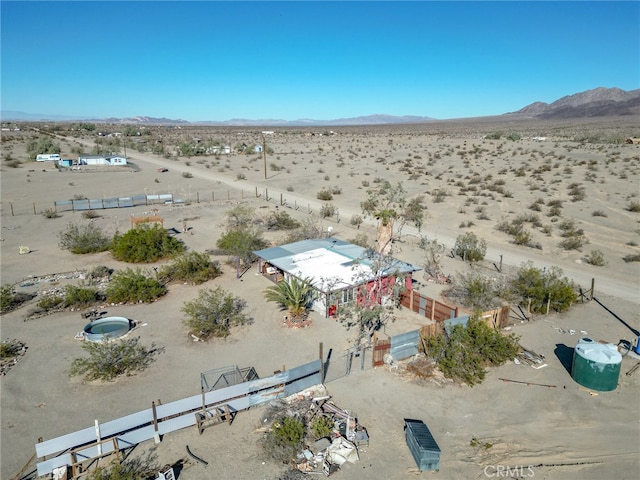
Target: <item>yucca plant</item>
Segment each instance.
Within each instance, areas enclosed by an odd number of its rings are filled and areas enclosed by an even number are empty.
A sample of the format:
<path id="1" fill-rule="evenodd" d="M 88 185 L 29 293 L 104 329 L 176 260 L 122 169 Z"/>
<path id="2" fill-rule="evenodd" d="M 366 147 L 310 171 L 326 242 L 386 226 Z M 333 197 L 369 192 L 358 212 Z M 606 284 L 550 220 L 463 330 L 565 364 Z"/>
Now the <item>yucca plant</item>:
<path id="1" fill-rule="evenodd" d="M 292 318 L 298 318 L 303 317 L 306 312 L 308 304 L 312 294 L 313 290 L 310 279 L 299 279 L 292 276 L 289 280 L 280 282 L 264 290 L 264 295 L 267 301 L 275 302 L 288 309 Z"/>

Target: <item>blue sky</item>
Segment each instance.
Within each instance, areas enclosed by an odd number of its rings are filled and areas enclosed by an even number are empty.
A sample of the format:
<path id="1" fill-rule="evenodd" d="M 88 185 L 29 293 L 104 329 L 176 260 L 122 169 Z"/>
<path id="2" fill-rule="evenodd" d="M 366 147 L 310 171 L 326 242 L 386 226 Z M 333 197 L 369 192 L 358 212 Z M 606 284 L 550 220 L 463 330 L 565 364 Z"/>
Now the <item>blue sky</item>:
<path id="1" fill-rule="evenodd" d="M 640 2 L 623 2 L 244 2 L 182 1 L 38 2 L 1 0 L 1 110 L 74 116 L 119 117 L 142 115 L 197 121 L 241 118 L 294 120 L 305 118 L 324 120 L 373 114 L 418 115 L 442 119 L 494 115 L 516 110 L 535 101 L 551 102 L 563 96 L 602 86 L 631 90 L 640 88 Z"/>

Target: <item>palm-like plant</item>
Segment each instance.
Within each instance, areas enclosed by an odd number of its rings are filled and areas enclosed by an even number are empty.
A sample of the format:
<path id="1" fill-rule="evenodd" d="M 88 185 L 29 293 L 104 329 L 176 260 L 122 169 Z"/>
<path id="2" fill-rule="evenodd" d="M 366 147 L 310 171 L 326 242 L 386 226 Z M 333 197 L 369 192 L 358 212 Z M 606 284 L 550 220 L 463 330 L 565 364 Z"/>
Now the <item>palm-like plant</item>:
<path id="1" fill-rule="evenodd" d="M 275 302 L 288 309 L 292 318 L 301 318 L 306 312 L 307 308 L 313 289 L 310 279 L 299 279 L 292 276 L 289 280 L 280 282 L 265 289 L 264 294 L 265 298 L 269 301 Z"/>

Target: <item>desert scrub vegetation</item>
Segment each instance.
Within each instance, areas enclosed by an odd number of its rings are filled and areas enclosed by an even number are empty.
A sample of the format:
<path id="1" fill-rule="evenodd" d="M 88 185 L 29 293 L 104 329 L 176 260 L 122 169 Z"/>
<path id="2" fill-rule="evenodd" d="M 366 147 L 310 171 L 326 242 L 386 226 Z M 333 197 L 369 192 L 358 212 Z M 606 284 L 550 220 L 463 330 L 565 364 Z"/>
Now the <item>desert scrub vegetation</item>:
<path id="1" fill-rule="evenodd" d="M 110 246 L 110 251 L 115 258 L 122 261 L 130 263 L 151 263 L 161 259 L 173 256 L 182 253 L 185 249 L 184 244 L 179 240 L 167 234 L 165 230 L 157 224 L 150 227 L 146 225 L 142 225 L 132 229 L 122 235 L 117 231 Z"/>
<path id="2" fill-rule="evenodd" d="M 89 381 L 99 380 L 110 381 L 121 375 L 130 376 L 137 372 L 145 370 L 155 361 L 155 357 L 164 351 L 164 347 L 157 347 L 154 342 L 148 348 L 139 343 L 140 337 L 133 338 L 99 342 L 85 341 L 82 345 L 82 349 L 89 357 L 80 357 L 73 360 L 69 372 L 71 376 L 83 376 L 84 380 Z"/>
<path id="3" fill-rule="evenodd" d="M 264 221 L 264 225 L 267 230 L 292 230 L 300 227 L 300 222 L 293 218 L 287 211 L 277 210 L 272 212 L 268 215 Z"/>
<path id="4" fill-rule="evenodd" d="M 102 252 L 108 250 L 112 240 L 95 224 L 89 223 L 83 226 L 69 222 L 65 230 L 59 233 L 59 245 L 61 249 L 68 250 L 75 254 L 85 254 Z"/>
<path id="5" fill-rule="evenodd" d="M 636 254 L 629 254 L 623 257 L 623 261 L 627 263 L 636 262 L 640 262 L 640 253 Z"/>
<path id="6" fill-rule="evenodd" d="M 533 267 L 532 263 L 528 262 L 519 268 L 515 276 L 510 283 L 513 294 L 518 298 L 521 305 L 527 305 L 529 310 L 534 313 L 544 313 L 547 309 L 559 312 L 567 311 L 578 298 L 575 287 L 571 280 L 564 276 L 562 269 L 554 266 L 543 270 Z"/>
<path id="7" fill-rule="evenodd" d="M 305 425 L 302 419 L 295 416 L 280 416 L 274 420 L 271 427 L 265 434 L 261 440 L 261 444 L 263 449 L 273 460 L 284 463 L 288 463 L 291 459 L 295 458 L 298 452 L 302 449 L 305 436 Z"/>
<path id="8" fill-rule="evenodd" d="M 470 386 L 478 384 L 484 380 L 487 367 L 498 366 L 515 357 L 519 350 L 518 337 L 513 334 L 503 335 L 499 330 L 495 330 L 479 319 L 476 313 L 469 320 L 467 325 L 455 325 L 445 334 L 424 338 L 422 343 L 426 354 L 435 361 L 445 377 L 450 378 L 458 382 L 463 382 Z"/>
<path id="9" fill-rule="evenodd" d="M 595 266 L 605 266 L 606 264 L 605 258 L 603 252 L 599 250 L 592 250 L 589 254 L 585 256 L 585 261 L 589 264 Z"/>
<path id="10" fill-rule="evenodd" d="M 16 357 L 19 355 L 23 354 L 26 349 L 26 344 L 18 340 L 14 339 L 0 342 L 0 359 L 4 360 L 10 358 Z"/>
<path id="11" fill-rule="evenodd" d="M 323 189 L 316 193 L 316 198 L 320 200 L 327 201 L 333 200 L 333 194 L 331 190 L 327 189 Z"/>
<path id="12" fill-rule="evenodd" d="M 336 214 L 337 210 L 335 206 L 328 203 L 324 203 L 320 208 L 320 214 L 321 218 L 325 218 L 334 216 Z"/>
<path id="13" fill-rule="evenodd" d="M 60 218 L 60 216 L 55 209 L 50 208 L 43 211 L 42 210 L 42 215 L 44 218 L 51 219 Z"/>
<path id="14" fill-rule="evenodd" d="M 461 257 L 465 261 L 474 262 L 483 260 L 486 254 L 487 246 L 485 239 L 480 239 L 472 232 L 468 232 L 457 236 L 454 248 L 454 254 Z"/>
<path id="15" fill-rule="evenodd" d="M 108 303 L 138 303 L 142 302 L 149 303 L 159 298 L 167 293 L 167 288 L 158 280 L 144 273 L 139 269 L 135 270 L 128 268 L 124 270 L 115 271 L 112 275 L 111 280 L 106 289 L 106 298 Z"/>
<path id="16" fill-rule="evenodd" d="M 640 202 L 638 201 L 631 201 L 627 204 L 626 208 L 628 211 L 633 212 L 640 212 Z"/>
<path id="17" fill-rule="evenodd" d="M 189 333 L 204 340 L 214 337 L 224 338 L 230 334 L 231 327 L 250 324 L 254 321 L 244 313 L 247 304 L 245 300 L 234 296 L 220 287 L 212 289 L 205 289 L 200 291 L 196 299 L 185 302 L 181 311 L 187 316 L 183 323 L 189 328 Z"/>
<path id="18" fill-rule="evenodd" d="M 209 254 L 192 251 L 180 255 L 176 257 L 168 264 L 160 268 L 158 272 L 158 278 L 166 282 L 170 281 L 177 280 L 194 284 L 201 284 L 209 280 L 214 279 L 222 275 L 222 270 L 218 262 L 210 260 Z"/>
<path id="19" fill-rule="evenodd" d="M 36 295 L 36 294 L 20 292 L 16 292 L 14 286 L 9 284 L 5 284 L 0 287 L 0 312 L 4 313 L 15 309 L 19 307 L 23 304 L 33 299 Z"/>

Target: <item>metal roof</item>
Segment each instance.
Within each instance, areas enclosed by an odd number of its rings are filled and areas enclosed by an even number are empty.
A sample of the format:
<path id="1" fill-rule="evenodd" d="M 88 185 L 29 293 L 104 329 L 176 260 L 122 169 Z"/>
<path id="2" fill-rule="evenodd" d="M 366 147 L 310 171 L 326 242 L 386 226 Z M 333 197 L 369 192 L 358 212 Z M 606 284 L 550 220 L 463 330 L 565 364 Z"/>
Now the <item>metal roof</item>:
<path id="1" fill-rule="evenodd" d="M 377 263 L 384 267 L 383 277 L 395 273 L 406 273 L 420 270 L 412 265 L 393 258 L 383 260 L 382 256 L 373 251 L 335 238 L 330 237 L 317 239 L 304 240 L 280 246 L 273 247 L 252 252 L 256 255 L 282 271 L 301 279 L 310 278 L 313 286 L 322 291 L 333 291 L 351 287 L 365 283 L 376 278 Z"/>

